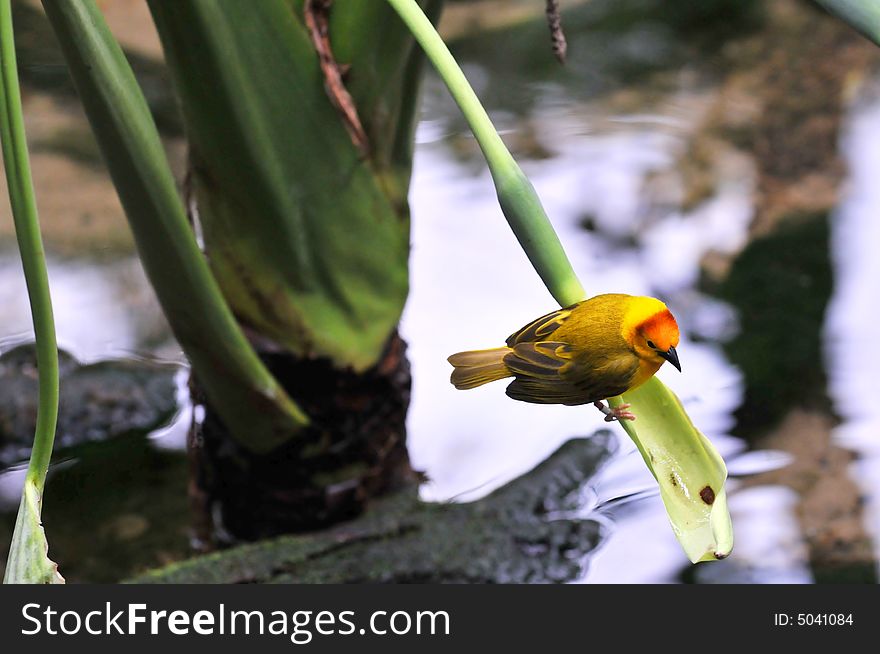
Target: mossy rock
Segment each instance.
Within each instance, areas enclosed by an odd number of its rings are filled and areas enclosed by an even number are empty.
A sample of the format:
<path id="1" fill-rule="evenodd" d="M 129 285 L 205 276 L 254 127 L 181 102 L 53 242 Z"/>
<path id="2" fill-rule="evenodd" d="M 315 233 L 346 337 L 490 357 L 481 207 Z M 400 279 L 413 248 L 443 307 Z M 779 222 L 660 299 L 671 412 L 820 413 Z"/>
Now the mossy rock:
<path id="1" fill-rule="evenodd" d="M 597 521 L 580 517 L 580 489 L 615 449 L 616 439 L 604 429 L 590 438 L 571 439 L 539 466 L 480 500 L 465 504 L 420 502 L 414 488 L 379 501 L 363 517 L 322 532 L 299 536 L 286 536 L 205 555 L 160 569 L 134 579 L 136 583 L 395 583 L 408 582 L 441 583 L 546 583 L 571 581 L 583 573 L 586 555 L 597 547 L 602 537 L 602 528 Z"/>

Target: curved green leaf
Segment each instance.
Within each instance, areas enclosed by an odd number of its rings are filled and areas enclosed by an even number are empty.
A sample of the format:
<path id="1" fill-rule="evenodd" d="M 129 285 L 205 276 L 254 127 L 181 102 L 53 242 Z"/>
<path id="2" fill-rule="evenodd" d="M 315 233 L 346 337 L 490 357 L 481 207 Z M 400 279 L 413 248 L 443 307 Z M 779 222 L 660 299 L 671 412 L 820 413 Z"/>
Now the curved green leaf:
<path id="1" fill-rule="evenodd" d="M 48 558 L 48 546 L 40 515 L 40 493 L 32 481 L 26 481 L 23 491 L 14 529 L 12 543 L 4 574 L 4 584 L 49 584 L 64 583 L 63 577 L 59 574 L 57 564 Z"/>
<path id="2" fill-rule="evenodd" d="M 631 411 L 638 417 L 635 421 L 623 420 L 620 424 L 636 444 L 645 462 L 657 481 L 662 499 L 675 534 L 689 558 L 693 562 L 725 558 L 731 552 L 733 545 L 733 531 L 726 500 L 725 485 L 727 470 L 723 460 L 713 445 L 693 424 L 676 395 L 654 376 L 640 387 L 610 401 L 615 406 L 625 402 L 632 405 Z"/>
<path id="3" fill-rule="evenodd" d="M 330 18 L 330 39 L 336 59 L 343 65 L 352 65 L 345 80 L 370 143 L 370 164 L 376 173 L 390 182 L 383 186 L 395 204 L 406 205 L 413 155 L 415 126 L 417 122 L 417 103 L 425 57 L 409 30 L 397 19 L 395 10 L 385 1 L 334 0 Z M 419 0 L 424 13 L 433 24 L 437 21 L 443 6 L 443 0 Z"/>
<path id="4" fill-rule="evenodd" d="M 253 4 L 236 0 L 151 0 L 150 5 L 179 94 L 191 150 L 191 177 L 210 264 L 228 302 L 242 322 L 296 354 L 331 357 L 338 366 L 364 370 L 375 363 L 399 320 L 408 291 L 409 225 L 405 202 L 388 194 L 381 172 L 362 159 L 328 97 L 313 44 L 292 3 L 285 0 L 262 0 Z M 348 75 L 353 79 L 362 73 L 358 60 Z"/>
<path id="5" fill-rule="evenodd" d="M 268 452 L 292 436 L 309 421 L 266 369 L 242 333 L 196 243 L 148 106 L 122 51 L 114 39 L 93 0 L 43 0 L 44 8 L 58 37 L 75 84 L 134 233 L 139 255 L 176 337 L 186 353 L 207 396 L 236 440 L 249 450 Z"/>

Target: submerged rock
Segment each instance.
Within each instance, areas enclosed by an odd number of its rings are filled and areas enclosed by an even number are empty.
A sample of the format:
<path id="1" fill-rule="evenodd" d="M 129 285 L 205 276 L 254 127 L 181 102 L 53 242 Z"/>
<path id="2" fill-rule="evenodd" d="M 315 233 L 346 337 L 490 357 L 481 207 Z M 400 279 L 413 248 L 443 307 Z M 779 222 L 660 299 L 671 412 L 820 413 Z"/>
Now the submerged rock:
<path id="1" fill-rule="evenodd" d="M 177 409 L 175 376 L 178 366 L 135 360 L 108 360 L 82 366 L 70 353 L 59 351 L 59 360 L 61 393 L 55 447 L 56 452 L 88 442 L 105 440 L 127 434 L 151 431 L 168 421 Z M 38 394 L 36 355 L 34 345 L 30 343 L 18 346 L 0 356 L 0 469 L 28 459 L 35 428 Z"/>
<path id="2" fill-rule="evenodd" d="M 299 536 L 284 536 L 202 556 L 161 569 L 134 579 L 139 583 L 444 583 L 547 583 L 572 581 L 584 572 L 588 555 L 603 538 L 601 523 L 581 517 L 581 488 L 615 449 L 616 439 L 605 429 L 590 438 L 571 439 L 537 467 L 480 500 L 468 504 L 420 502 L 413 488 L 378 501 L 364 516 L 325 531 Z"/>

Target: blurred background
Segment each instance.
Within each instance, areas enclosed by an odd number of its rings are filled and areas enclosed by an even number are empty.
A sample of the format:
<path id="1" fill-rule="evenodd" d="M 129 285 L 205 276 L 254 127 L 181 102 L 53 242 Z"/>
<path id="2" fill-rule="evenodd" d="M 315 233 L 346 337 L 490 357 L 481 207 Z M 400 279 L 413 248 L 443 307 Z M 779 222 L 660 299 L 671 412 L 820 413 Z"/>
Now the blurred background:
<path id="1" fill-rule="evenodd" d="M 727 491 L 737 539 L 733 555 L 723 562 L 691 566 L 675 540 L 651 475 L 621 429 L 614 455 L 582 493 L 582 514 L 602 521 L 603 539 L 586 563 L 582 582 L 877 582 L 880 553 L 880 404 L 868 391 L 880 360 L 877 346 L 880 223 L 873 217 L 880 205 L 880 51 L 807 0 L 709 0 L 675 4 L 660 0 L 562 0 L 569 61 L 561 68 L 552 56 L 540 0 L 448 0 L 440 29 L 512 151 L 533 182 L 588 293 L 619 292 L 656 295 L 666 301 L 682 326 L 681 374 L 667 366 L 659 375 L 682 399 L 696 424 L 722 451 L 731 473 Z M 52 552 L 69 581 L 113 581 L 189 555 L 185 435 L 193 416 L 187 401 L 185 365 L 141 268 L 122 212 L 38 1 L 20 0 L 14 4 L 27 127 L 63 361 L 60 454 L 51 474 L 44 516 Z M 591 407 L 547 407 L 511 402 L 500 383 L 460 394 L 448 382 L 450 352 L 496 345 L 521 325 L 555 306 L 504 222 L 480 151 L 441 82 L 430 71 L 424 89 L 411 196 L 412 226 L 411 292 L 402 325 L 414 373 L 408 444 L 414 466 L 429 476 L 421 496 L 434 501 L 477 499 L 537 464 L 565 441 L 606 427 Z M 0 202 L 0 551 L 6 556 L 20 490 L 35 393 L 29 310 L 8 205 Z M 175 104 L 148 11 L 141 0 L 99 1 L 145 89 L 175 168 L 182 178 L 186 154 Z"/>

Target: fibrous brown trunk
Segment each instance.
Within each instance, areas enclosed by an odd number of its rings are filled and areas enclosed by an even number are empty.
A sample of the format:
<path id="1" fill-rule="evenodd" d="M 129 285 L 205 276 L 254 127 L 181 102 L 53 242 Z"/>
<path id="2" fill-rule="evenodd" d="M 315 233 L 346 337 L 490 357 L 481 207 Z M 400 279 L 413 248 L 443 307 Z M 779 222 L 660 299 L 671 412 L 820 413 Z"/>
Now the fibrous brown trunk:
<path id="1" fill-rule="evenodd" d="M 285 353 L 261 353 L 262 358 L 283 387 L 312 420 L 312 425 L 281 447 L 267 454 L 253 454 L 231 438 L 218 416 L 199 391 L 198 379 L 191 380 L 194 407 L 203 407 L 203 418 L 193 421 L 188 446 L 192 469 L 190 495 L 195 512 L 196 543 L 203 549 L 321 527 L 359 515 L 370 499 L 417 480 L 410 465 L 406 445 L 405 419 L 409 401 L 411 380 L 405 342 L 394 332 L 377 364 L 363 373 L 336 369 L 329 359 L 300 359 Z"/>

